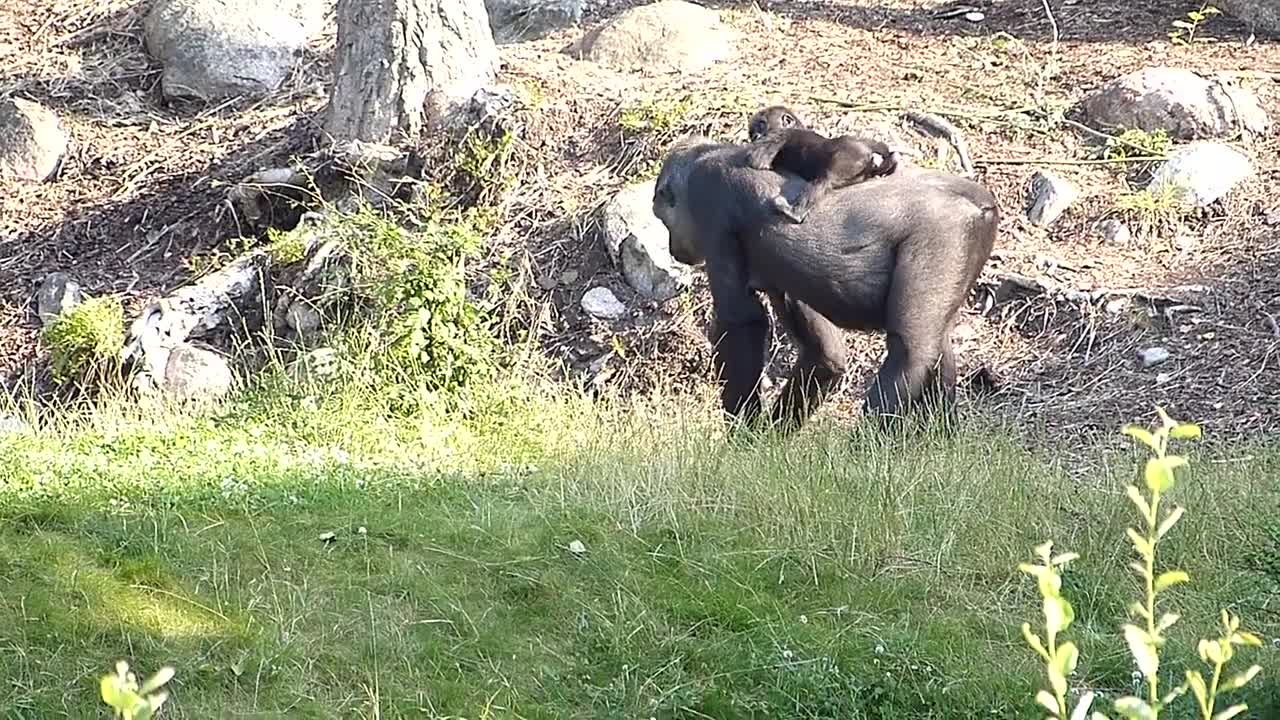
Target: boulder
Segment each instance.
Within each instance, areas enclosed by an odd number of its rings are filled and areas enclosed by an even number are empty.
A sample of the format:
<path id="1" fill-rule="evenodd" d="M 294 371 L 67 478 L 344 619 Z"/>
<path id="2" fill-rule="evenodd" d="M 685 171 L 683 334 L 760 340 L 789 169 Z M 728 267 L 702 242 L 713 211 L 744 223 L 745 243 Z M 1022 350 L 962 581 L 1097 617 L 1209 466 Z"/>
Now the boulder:
<path id="1" fill-rule="evenodd" d="M 1169 67 L 1149 67 L 1120 77 L 1105 83 L 1082 102 L 1081 108 L 1090 123 L 1101 128 L 1131 128 L 1152 132 L 1163 129 L 1171 138 L 1187 140 L 1231 136 L 1239 127 L 1256 134 L 1266 133 L 1270 126 L 1270 120 L 1253 94 L 1245 89 L 1223 81 L 1212 80 L 1185 69 Z"/>
<path id="2" fill-rule="evenodd" d="M 227 362 L 222 356 L 209 350 L 186 343 L 180 343 L 168 355 L 163 377 L 162 390 L 169 397 L 185 401 L 223 398 L 233 389 L 235 379 L 234 374 Z"/>
<path id="3" fill-rule="evenodd" d="M 0 178 L 20 181 L 43 182 L 53 177 L 59 168 L 69 143 L 68 138 L 57 116 L 49 109 L 37 103 L 13 96 L 0 100 Z"/>
<path id="4" fill-rule="evenodd" d="M 1205 206 L 1226 195 L 1237 185 L 1253 174 L 1253 166 L 1249 158 L 1230 146 L 1218 142 L 1198 141 L 1179 148 L 1171 154 L 1169 159 L 1156 169 L 1147 188 L 1149 192 L 1159 193 L 1171 185 L 1181 201 L 1200 206 Z"/>
<path id="5" fill-rule="evenodd" d="M 167 97 L 193 97 L 208 100 L 226 97 L 258 95 L 274 91 L 280 87 L 304 49 L 309 31 L 318 28 L 324 5 L 318 0 L 161 0 L 151 7 L 144 23 L 146 47 L 164 65 L 161 86 Z"/>
<path id="6" fill-rule="evenodd" d="M 1249 24 L 1256 31 L 1260 30 L 1269 34 L 1280 34 L 1280 3 L 1275 0 L 1216 0 L 1215 6 L 1227 13 Z"/>
<path id="7" fill-rule="evenodd" d="M 569 52 L 621 71 L 641 69 L 658 73 L 681 72 L 696 72 L 718 62 L 730 59 L 735 55 L 738 33 L 721 22 L 718 12 L 683 0 L 659 0 L 652 3 L 631 8 L 619 14 L 569 48 Z"/>
<path id="8" fill-rule="evenodd" d="M 537 39 L 557 29 L 579 24 L 583 10 L 582 0 L 486 0 L 485 4 L 494 40 L 500 44 Z"/>
<path id="9" fill-rule="evenodd" d="M 651 180 L 625 187 L 603 209 L 603 237 L 608 253 L 628 284 L 643 296 L 660 302 L 670 299 L 693 283 L 693 269 L 675 260 L 670 254 L 667 229 L 653 213 L 652 204 L 655 182 Z"/>

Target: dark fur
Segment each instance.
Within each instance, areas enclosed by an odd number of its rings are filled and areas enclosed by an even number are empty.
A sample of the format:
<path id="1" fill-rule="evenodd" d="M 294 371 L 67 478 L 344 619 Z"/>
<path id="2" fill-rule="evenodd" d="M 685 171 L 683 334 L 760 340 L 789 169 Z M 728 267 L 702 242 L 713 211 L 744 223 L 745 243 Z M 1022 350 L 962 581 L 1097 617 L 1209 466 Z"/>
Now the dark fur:
<path id="1" fill-rule="evenodd" d="M 678 261 L 692 265 L 705 263 L 715 310 L 715 363 L 724 411 L 750 422 L 762 409 L 757 385 L 764 360 L 769 320 L 757 292 L 765 293 L 785 327 L 799 345 L 799 356 L 770 415 L 790 429 L 801 425 L 846 372 L 847 362 L 841 328 L 885 331 L 888 354 L 865 394 L 864 411 L 881 416 L 898 415 L 929 393 L 949 408 L 954 400 L 956 369 L 950 338 L 959 311 L 992 250 L 1000 216 L 995 198 L 983 185 L 955 176 L 909 167 L 871 184 L 857 184 L 833 191 L 803 225 L 786 222 L 773 212 L 772 197 L 795 193 L 804 184 L 794 176 L 751 168 L 744 160 L 753 146 L 717 143 L 703 136 L 677 142 L 665 159 L 656 184 L 653 211 L 668 229 L 670 250 Z"/>
<path id="2" fill-rule="evenodd" d="M 782 194 L 772 199 L 777 210 L 796 222 L 803 222 L 815 204 L 831 191 L 894 172 L 897 166 L 896 157 L 888 145 L 877 140 L 846 135 L 828 138 L 808 128 L 788 107 L 775 105 L 760 110 L 750 119 L 748 132 L 753 148 L 747 156 L 747 164 L 754 169 L 768 169 L 795 174 L 809 182 L 809 186 L 802 191 L 793 205 Z"/>

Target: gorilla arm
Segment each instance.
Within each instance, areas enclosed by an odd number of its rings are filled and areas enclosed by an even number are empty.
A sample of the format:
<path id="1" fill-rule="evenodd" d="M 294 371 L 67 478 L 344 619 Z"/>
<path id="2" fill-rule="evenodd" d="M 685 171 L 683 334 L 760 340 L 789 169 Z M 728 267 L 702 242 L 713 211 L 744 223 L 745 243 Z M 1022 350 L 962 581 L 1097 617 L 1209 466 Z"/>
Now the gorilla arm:
<path id="1" fill-rule="evenodd" d="M 735 228 L 759 224 L 761 210 L 741 201 L 744 193 L 749 197 L 752 188 L 745 188 L 723 173 L 721 163 L 700 163 L 681 178 L 687 197 L 699 198 L 699 202 L 687 204 L 688 220 L 694 234 L 679 252 L 693 259 L 705 259 L 705 269 L 712 297 L 715 323 L 712 335 L 714 365 L 721 388 L 721 403 L 725 412 L 749 423 L 757 417 L 761 409 L 759 382 L 764 366 L 769 332 L 769 317 L 751 282 L 752 274 Z M 681 243 L 673 242 L 673 251 Z"/>

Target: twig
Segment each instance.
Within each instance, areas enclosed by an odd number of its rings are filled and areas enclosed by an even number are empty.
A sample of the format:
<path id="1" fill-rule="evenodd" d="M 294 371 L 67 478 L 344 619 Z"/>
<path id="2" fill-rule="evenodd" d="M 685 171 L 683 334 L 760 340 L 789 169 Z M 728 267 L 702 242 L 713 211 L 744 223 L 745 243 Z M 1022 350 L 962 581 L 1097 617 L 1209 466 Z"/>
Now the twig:
<path id="1" fill-rule="evenodd" d="M 965 108 L 945 107 L 941 109 L 930 109 L 931 112 L 945 117 L 966 119 L 976 121 L 996 121 L 1005 116 L 1023 114 L 1038 107 L 1029 106 L 1007 109 L 992 109 L 986 112 Z M 856 103 L 842 99 L 810 95 L 809 100 L 816 102 L 834 104 L 854 112 L 869 112 L 888 111 L 903 112 L 913 110 L 913 106 L 900 103 Z"/>
<path id="2" fill-rule="evenodd" d="M 1055 52 L 1060 39 L 1059 28 L 1050 6 L 1047 0 L 1042 0 L 1042 5 L 1051 26 L 1052 33 L 1051 48 Z"/>
<path id="3" fill-rule="evenodd" d="M 1016 165 L 1033 164 L 1056 165 L 1096 165 L 1119 164 L 1139 162 L 1154 162 L 1166 160 L 1167 158 L 1156 156 L 1144 156 L 1142 157 L 1112 158 L 1106 159 L 1054 159 L 1048 158 L 1044 159 L 1030 158 L 980 158 L 974 159 L 974 164 L 995 165 Z"/>
<path id="4" fill-rule="evenodd" d="M 1115 141 L 1130 148 L 1147 154 L 1151 149 L 1123 139 L 1123 138 L 1100 131 L 1078 122 L 1062 117 L 1061 122 L 1065 125 L 1077 129 L 1097 137 Z M 1163 157 L 1160 159 L 1167 159 L 1167 157 Z"/>
<path id="5" fill-rule="evenodd" d="M 1275 337 L 1280 338 L 1280 324 L 1278 324 L 1274 315 L 1263 311 L 1263 314 L 1270 329 Z"/>

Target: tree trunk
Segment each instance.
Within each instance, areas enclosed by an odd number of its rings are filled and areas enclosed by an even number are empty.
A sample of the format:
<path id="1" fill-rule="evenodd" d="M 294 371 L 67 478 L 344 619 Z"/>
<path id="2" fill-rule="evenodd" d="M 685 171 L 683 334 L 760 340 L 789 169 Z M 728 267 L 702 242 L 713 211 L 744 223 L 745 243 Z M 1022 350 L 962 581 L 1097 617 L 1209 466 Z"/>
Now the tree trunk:
<path id="1" fill-rule="evenodd" d="M 437 119 L 493 81 L 499 59 L 483 0 L 339 0 L 337 11 L 338 28 L 335 69 L 325 130 L 337 141 L 356 140 L 387 144 L 416 138 L 423 128 L 424 114 Z"/>

